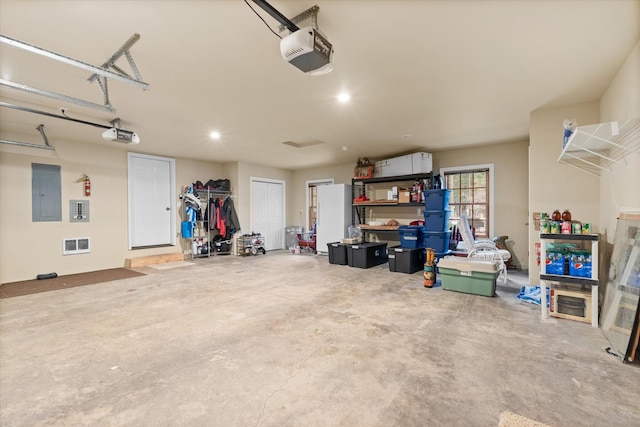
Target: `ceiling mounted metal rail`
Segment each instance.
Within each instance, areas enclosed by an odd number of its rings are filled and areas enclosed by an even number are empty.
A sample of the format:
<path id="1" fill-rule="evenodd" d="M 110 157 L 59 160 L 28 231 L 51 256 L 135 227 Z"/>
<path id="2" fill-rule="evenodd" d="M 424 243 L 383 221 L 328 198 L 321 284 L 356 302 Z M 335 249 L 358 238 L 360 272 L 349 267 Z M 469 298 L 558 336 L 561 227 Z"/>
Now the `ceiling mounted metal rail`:
<path id="1" fill-rule="evenodd" d="M 276 9 L 264 0 L 254 0 L 252 1 L 264 10 L 277 21 L 289 30 L 289 31 L 294 32 L 299 30 L 299 27 Z"/>
<path id="2" fill-rule="evenodd" d="M 83 124 L 104 129 L 111 129 L 112 126 L 100 124 L 73 118 L 68 116 L 64 115 L 55 114 L 39 110 L 33 109 L 28 107 L 24 107 L 11 104 L 4 102 L 0 102 L 0 107 L 5 107 L 27 112 L 70 121 L 81 124 Z"/>
<path id="3" fill-rule="evenodd" d="M 143 81 L 132 78 L 130 76 L 99 67 L 56 53 L 27 43 L 2 35 L 0 35 L 0 42 L 34 53 L 83 69 L 98 75 L 117 80 L 139 87 L 144 90 L 149 89 L 149 84 Z M 139 35 L 135 34 L 128 40 L 135 39 L 134 42 L 139 39 Z"/>
<path id="4" fill-rule="evenodd" d="M 109 104 L 103 105 L 65 95 L 36 88 L 22 84 L 0 79 L 0 85 L 38 95 L 43 96 L 86 107 L 111 113 L 115 113 L 116 109 Z"/>
<path id="5" fill-rule="evenodd" d="M 44 125 L 40 124 L 36 129 L 40 132 L 44 140 L 45 145 L 29 143 L 18 141 L 0 139 L 0 143 L 14 145 L 23 147 L 52 150 L 55 150 L 55 147 L 49 144 L 49 142 L 44 131 Z"/>

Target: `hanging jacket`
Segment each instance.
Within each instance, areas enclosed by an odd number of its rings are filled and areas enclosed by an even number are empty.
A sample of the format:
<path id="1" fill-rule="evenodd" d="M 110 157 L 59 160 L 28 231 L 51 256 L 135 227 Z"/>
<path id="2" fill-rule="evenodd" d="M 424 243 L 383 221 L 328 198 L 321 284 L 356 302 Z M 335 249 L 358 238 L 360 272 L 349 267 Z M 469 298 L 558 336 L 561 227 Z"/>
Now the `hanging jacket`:
<path id="1" fill-rule="evenodd" d="M 207 210 L 208 218 L 206 219 L 207 223 L 209 229 L 212 230 L 216 229 L 217 214 L 216 216 L 217 211 L 215 204 L 215 199 L 212 197 L 208 199 Z"/>
<path id="2" fill-rule="evenodd" d="M 225 199 L 223 207 L 223 214 L 225 219 L 226 231 L 225 235 L 227 239 L 231 238 L 235 232 L 241 229 L 239 221 L 234 205 L 232 198 L 230 196 Z"/>

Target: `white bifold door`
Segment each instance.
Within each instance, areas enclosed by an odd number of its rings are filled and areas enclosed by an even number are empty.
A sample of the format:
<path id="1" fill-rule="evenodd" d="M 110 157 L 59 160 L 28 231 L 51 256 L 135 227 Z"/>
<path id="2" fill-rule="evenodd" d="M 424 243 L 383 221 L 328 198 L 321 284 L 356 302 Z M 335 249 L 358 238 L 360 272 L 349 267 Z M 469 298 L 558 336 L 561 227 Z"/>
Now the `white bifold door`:
<path id="1" fill-rule="evenodd" d="M 273 180 L 260 178 L 251 177 L 251 231 L 260 233 L 265 239 L 265 250 L 275 250 L 284 248 L 285 221 L 284 207 L 285 205 L 285 185 L 284 181 Z"/>
<path id="2" fill-rule="evenodd" d="M 331 185 L 323 185 L 317 187 L 317 235 L 316 240 L 317 252 L 325 254 L 328 253 L 328 243 L 339 241 L 348 236 L 348 228 L 351 224 L 351 216 L 352 202 L 351 185 L 343 184 L 333 184 Z"/>

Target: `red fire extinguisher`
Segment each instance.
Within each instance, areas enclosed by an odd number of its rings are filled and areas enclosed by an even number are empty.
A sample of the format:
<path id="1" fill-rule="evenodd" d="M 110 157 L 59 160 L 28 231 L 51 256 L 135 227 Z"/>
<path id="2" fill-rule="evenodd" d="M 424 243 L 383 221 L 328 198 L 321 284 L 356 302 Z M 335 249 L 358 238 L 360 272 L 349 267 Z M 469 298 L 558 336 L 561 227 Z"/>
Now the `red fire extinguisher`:
<path id="1" fill-rule="evenodd" d="M 84 184 L 84 195 L 87 196 L 87 197 L 91 195 L 91 184 L 89 176 L 85 175 Z"/>

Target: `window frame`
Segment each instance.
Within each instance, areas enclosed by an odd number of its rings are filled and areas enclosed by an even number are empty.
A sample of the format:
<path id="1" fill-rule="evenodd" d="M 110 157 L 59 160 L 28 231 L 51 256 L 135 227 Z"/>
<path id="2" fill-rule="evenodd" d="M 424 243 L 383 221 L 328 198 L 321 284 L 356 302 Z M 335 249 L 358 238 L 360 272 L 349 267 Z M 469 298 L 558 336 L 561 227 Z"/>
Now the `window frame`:
<path id="1" fill-rule="evenodd" d="M 489 177 L 489 184 L 488 188 L 489 194 L 489 202 L 488 200 L 489 214 L 488 223 L 486 228 L 487 238 L 491 238 L 494 234 L 495 214 L 494 216 L 495 208 L 494 210 L 495 194 L 494 164 L 480 164 L 461 166 L 445 167 L 439 168 L 439 173 L 446 185 L 445 173 L 467 173 L 475 170 L 488 169 Z"/>

